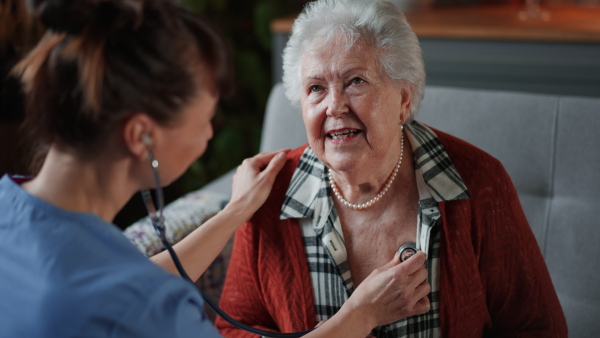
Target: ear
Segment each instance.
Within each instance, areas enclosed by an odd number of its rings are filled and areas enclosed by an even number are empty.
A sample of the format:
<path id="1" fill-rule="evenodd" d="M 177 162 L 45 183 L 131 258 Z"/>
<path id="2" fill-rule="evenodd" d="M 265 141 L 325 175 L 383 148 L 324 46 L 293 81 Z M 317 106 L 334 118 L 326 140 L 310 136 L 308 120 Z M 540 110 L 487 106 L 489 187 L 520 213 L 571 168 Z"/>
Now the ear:
<path id="1" fill-rule="evenodd" d="M 154 134 L 156 133 L 157 125 L 155 121 L 147 115 L 143 113 L 136 113 L 125 120 L 122 131 L 124 143 L 128 151 L 134 156 L 140 159 L 144 159 L 147 157 L 148 147 L 153 147 Z"/>
<path id="2" fill-rule="evenodd" d="M 406 83 L 402 86 L 401 93 L 401 105 L 400 114 L 401 123 L 405 123 L 406 121 L 409 117 L 411 112 L 411 108 L 412 98 L 413 86 L 410 84 Z"/>

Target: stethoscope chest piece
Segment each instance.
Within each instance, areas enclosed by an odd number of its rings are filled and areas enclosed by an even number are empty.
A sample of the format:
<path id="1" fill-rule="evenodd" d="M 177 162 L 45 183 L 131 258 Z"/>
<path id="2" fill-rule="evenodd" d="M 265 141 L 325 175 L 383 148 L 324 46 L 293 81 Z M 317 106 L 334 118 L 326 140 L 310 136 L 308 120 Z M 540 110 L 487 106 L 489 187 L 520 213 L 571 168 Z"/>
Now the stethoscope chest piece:
<path id="1" fill-rule="evenodd" d="M 415 242 L 409 242 L 402 244 L 398 251 L 400 254 L 400 261 L 403 262 L 412 256 L 417 253 L 417 247 Z"/>

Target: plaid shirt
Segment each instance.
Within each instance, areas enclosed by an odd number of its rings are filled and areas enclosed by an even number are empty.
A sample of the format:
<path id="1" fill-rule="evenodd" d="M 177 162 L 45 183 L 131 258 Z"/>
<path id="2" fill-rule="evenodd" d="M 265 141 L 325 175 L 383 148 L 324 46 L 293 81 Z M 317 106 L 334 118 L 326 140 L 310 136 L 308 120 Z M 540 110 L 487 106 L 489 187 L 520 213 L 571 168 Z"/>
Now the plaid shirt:
<path id="1" fill-rule="evenodd" d="M 309 146 L 304 152 L 291 180 L 280 215 L 280 219 L 298 218 L 302 230 L 305 249 L 311 277 L 317 317 L 317 321 L 327 320 L 337 312 L 355 289 L 349 267 L 340 221 L 333 202 L 326 168 Z M 444 201 L 470 198 L 467 189 L 440 142 L 432 130 L 418 122 L 414 121 L 405 127 L 413 151 L 419 199 L 417 226 L 417 246 L 427 254 L 426 267 L 429 273 L 428 280 L 431 286 L 430 300 L 431 309 L 428 313 L 403 319 L 393 323 L 375 328 L 371 334 L 377 337 L 440 337 L 439 312 L 439 270 L 440 212 L 437 203 Z"/>

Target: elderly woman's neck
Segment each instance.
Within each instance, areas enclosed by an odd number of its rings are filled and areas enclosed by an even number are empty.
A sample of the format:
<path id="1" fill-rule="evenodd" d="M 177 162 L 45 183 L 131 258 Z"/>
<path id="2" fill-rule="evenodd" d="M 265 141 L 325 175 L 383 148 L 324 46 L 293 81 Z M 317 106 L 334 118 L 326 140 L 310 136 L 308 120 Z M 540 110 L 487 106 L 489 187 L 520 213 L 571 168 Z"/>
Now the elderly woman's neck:
<path id="1" fill-rule="evenodd" d="M 400 147 L 389 152 L 390 155 L 380 161 L 371 163 L 367 166 L 353 170 L 349 172 L 337 171 L 332 172 L 332 177 L 337 188 L 345 199 L 352 203 L 364 203 L 376 196 L 384 189 L 386 184 L 393 184 L 389 189 L 393 189 L 397 186 L 397 182 L 412 176 L 414 171 L 412 160 L 412 151 L 410 148 L 410 144 L 405 137 L 404 147 L 402 153 L 402 159 L 400 162 Z M 394 169 L 400 164 L 400 165 L 394 178 Z"/>
<path id="2" fill-rule="evenodd" d="M 112 222 L 117 213 L 127 202 L 136 190 L 133 183 L 129 182 L 127 174 L 129 170 L 127 162 L 106 158 L 114 155 L 102 155 L 89 159 L 83 159 L 72 152 L 60 150 L 53 146 L 50 150 L 38 175 L 33 179 L 23 184 L 23 189 L 35 196 L 57 207 L 72 212 L 93 213 L 108 222 Z"/>

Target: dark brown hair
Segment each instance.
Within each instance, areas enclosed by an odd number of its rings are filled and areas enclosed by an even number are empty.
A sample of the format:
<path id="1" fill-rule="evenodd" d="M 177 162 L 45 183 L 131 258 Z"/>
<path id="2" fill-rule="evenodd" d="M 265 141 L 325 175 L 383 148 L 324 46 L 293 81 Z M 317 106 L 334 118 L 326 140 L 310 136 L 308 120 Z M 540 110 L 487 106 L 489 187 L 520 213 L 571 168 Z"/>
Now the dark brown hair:
<path id="1" fill-rule="evenodd" d="M 44 144 L 55 144 L 75 151 L 82 156 L 93 154 L 118 124 L 133 113 L 144 112 L 160 123 L 166 124 L 177 119 L 179 111 L 202 86 L 210 81 L 215 83 L 221 94 L 229 92 L 232 86 L 232 67 L 230 55 L 221 36 L 203 19 L 166 0 L 29 0 L 30 9 L 49 30 L 33 51 L 14 68 L 20 76 L 25 90 L 27 103 L 26 124 L 36 139 Z"/>
<path id="2" fill-rule="evenodd" d="M 23 51 L 31 47 L 35 41 L 39 38 L 39 32 L 40 28 L 35 25 L 30 15 L 26 9 L 24 2 L 19 0 L 0 0 L 0 55 L 11 54 L 23 55 Z"/>

